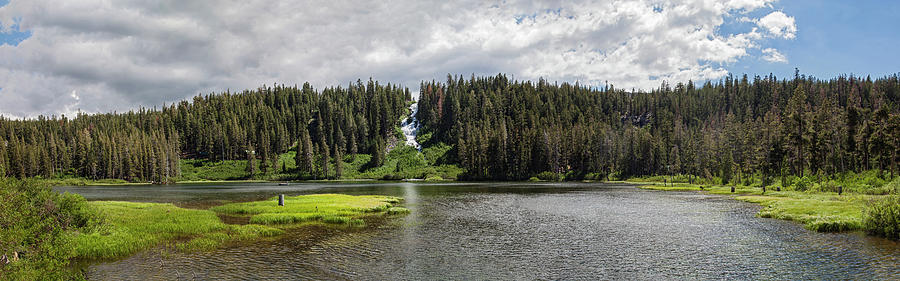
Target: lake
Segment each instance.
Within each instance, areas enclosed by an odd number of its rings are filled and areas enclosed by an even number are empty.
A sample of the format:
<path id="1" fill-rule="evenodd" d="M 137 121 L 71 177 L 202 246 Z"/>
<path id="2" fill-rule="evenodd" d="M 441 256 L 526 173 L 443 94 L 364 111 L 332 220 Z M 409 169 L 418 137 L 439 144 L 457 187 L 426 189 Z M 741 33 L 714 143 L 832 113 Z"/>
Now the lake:
<path id="1" fill-rule="evenodd" d="M 170 202 L 182 207 L 203 208 L 229 201 L 249 201 L 270 198 L 279 194 L 294 195 L 318 193 L 369 194 L 400 196 L 412 214 L 394 219 L 372 219 L 366 228 L 305 227 L 291 230 L 276 240 L 240 244 L 208 252 L 183 254 L 149 250 L 121 260 L 91 264 L 86 270 L 88 279 L 106 280 L 139 279 L 333 279 L 341 280 L 432 279 L 452 280 L 613 279 L 897 279 L 900 274 L 900 243 L 858 233 L 817 233 L 806 230 L 799 223 L 755 217 L 759 205 L 737 201 L 724 196 L 687 192 L 667 192 L 643 190 L 627 184 L 588 183 L 295 183 L 285 186 L 269 183 L 201 184 L 159 186 L 60 187 L 56 190 L 78 193 L 90 200 L 113 200 L 151 202 Z"/>

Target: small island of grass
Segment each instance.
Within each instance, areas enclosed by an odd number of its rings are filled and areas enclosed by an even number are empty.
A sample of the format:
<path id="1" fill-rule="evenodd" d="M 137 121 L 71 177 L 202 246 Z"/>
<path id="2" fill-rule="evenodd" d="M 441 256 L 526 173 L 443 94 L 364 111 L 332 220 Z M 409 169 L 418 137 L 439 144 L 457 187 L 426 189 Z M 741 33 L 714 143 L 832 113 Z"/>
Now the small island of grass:
<path id="1" fill-rule="evenodd" d="M 212 211 L 224 214 L 250 217 L 249 223 L 267 225 L 278 225 L 283 226 L 306 222 L 319 222 L 335 224 L 356 225 L 364 225 L 364 221 L 360 218 L 366 215 L 378 213 L 385 213 L 395 205 L 400 202 L 400 198 L 388 196 L 357 196 L 338 194 L 316 194 L 314 195 L 304 195 L 292 197 L 285 197 L 285 206 L 279 206 L 276 198 L 264 201 L 227 204 L 211 208 Z"/>
<path id="2" fill-rule="evenodd" d="M 106 201 L 87 202 L 89 206 L 96 209 L 102 221 L 95 231 L 72 233 L 77 258 L 86 259 L 109 259 L 122 257 L 156 246 L 173 246 L 180 251 L 210 250 L 227 243 L 281 235 L 285 228 L 301 226 L 305 223 L 322 223 L 335 225 L 364 226 L 363 217 L 378 214 L 398 214 L 403 212 L 389 212 L 401 198 L 386 196 L 357 196 L 337 194 L 316 194 L 287 197 L 284 206 L 279 206 L 276 198 L 263 201 L 232 203 L 203 210 L 180 208 L 171 204 Z M 250 216 L 250 224 L 242 225 L 224 224 L 216 214 Z"/>

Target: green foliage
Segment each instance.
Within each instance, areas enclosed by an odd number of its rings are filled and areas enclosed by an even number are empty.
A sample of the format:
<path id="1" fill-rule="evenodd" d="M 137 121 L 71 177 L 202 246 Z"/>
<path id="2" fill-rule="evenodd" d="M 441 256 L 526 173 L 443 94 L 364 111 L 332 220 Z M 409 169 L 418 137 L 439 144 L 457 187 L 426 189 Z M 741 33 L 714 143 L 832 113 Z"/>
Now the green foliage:
<path id="1" fill-rule="evenodd" d="M 83 197 L 73 194 L 60 194 L 53 191 L 47 186 L 36 181 L 22 181 L 11 179 L 0 179 L 0 254 L 10 259 L 17 255 L 19 260 L 6 265 L 0 264 L 0 279 L 23 280 L 50 280 L 79 278 L 78 274 L 70 271 L 68 267 L 69 259 L 75 256 L 70 237 L 67 233 L 74 232 L 90 231 L 96 228 L 102 221 L 98 214 L 88 206 Z"/>
<path id="2" fill-rule="evenodd" d="M 896 240 L 900 240 L 900 195 L 889 195 L 874 200 L 869 204 L 865 213 L 864 226 L 869 233 L 885 237 Z"/>
<path id="3" fill-rule="evenodd" d="M 199 181 L 206 180 L 215 181 L 248 179 L 250 175 L 247 170 L 247 160 L 233 160 L 213 161 L 197 160 L 181 160 L 181 175 L 178 181 Z"/>
<path id="4" fill-rule="evenodd" d="M 389 207 L 386 212 L 389 214 L 406 214 L 410 213 L 410 210 L 406 208 L 400 207 Z"/>
<path id="5" fill-rule="evenodd" d="M 445 180 L 442 177 L 438 176 L 430 176 L 425 179 L 426 182 L 440 182 Z"/>
<path id="6" fill-rule="evenodd" d="M 720 82 L 664 84 L 649 92 L 631 92 L 611 87 L 600 88 L 545 81 L 515 81 L 502 74 L 489 77 L 448 76 L 446 82 L 427 82 L 422 84 L 417 117 L 422 125 L 419 141 L 426 146 L 443 143 L 451 147 L 452 161 L 466 171 L 465 179 L 521 180 L 545 171 L 567 175 L 566 180 L 595 179 L 600 175 L 621 179 L 637 176 L 672 174 L 692 175 L 710 183 L 763 186 L 784 178 L 783 186 L 798 190 L 812 190 L 820 180 L 808 180 L 821 174 L 831 178 L 842 173 L 874 170 L 891 175 L 899 173 L 900 141 L 892 136 L 900 135 L 900 103 L 900 78 L 895 75 L 873 80 L 849 76 L 826 81 L 798 75 L 791 80 L 779 80 L 774 77 L 727 77 Z M 858 91 L 872 88 L 885 89 L 881 91 Z M 787 181 L 791 177 L 798 177 L 799 181 Z"/>
<path id="7" fill-rule="evenodd" d="M 540 173 L 536 175 L 537 178 L 543 181 L 559 181 L 563 180 L 563 175 L 557 173 L 546 171 Z"/>
<path id="8" fill-rule="evenodd" d="M 444 143 L 437 143 L 437 144 L 425 147 L 423 147 L 422 152 L 426 161 L 427 161 L 428 165 L 434 166 L 452 162 L 451 156 L 449 152 L 452 148 L 451 146 Z"/>
<path id="9" fill-rule="evenodd" d="M 302 87 L 281 85 L 265 86 L 252 91 L 203 95 L 158 109 L 142 109 L 118 114 L 82 114 L 72 117 L 41 116 L 26 120 L 0 119 L 0 143 L 4 144 L 0 150 L 0 176 L 52 178 L 61 175 L 93 179 L 113 178 L 134 182 L 169 183 L 179 177 L 179 157 L 213 162 L 243 160 L 246 176 L 230 169 L 212 171 L 214 179 L 254 178 L 259 171 L 262 179 L 272 177 L 271 173 L 288 164 L 275 165 L 276 157 L 298 142 L 302 152 L 308 143 L 327 144 L 335 150 L 313 151 L 319 159 L 333 158 L 332 151 L 357 153 L 361 144 L 364 152 L 376 147 L 384 148 L 384 140 L 396 135 L 397 120 L 408 112 L 407 103 L 411 98 L 407 89 L 390 84 L 384 85 L 370 80 L 353 83 L 345 87 L 331 87 L 318 91 L 306 82 Z M 204 179 L 202 170 L 181 178 L 189 181 Z M 295 172 L 291 178 L 304 177 Z M 204 163 L 195 167 L 211 166 Z M 382 139 L 375 144 L 372 139 Z"/>

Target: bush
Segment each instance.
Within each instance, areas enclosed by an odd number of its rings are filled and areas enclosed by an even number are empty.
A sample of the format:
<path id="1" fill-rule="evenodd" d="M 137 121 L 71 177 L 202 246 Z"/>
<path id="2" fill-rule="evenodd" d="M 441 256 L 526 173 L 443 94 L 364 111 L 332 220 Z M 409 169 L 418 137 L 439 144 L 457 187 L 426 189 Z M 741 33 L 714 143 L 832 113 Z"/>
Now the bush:
<path id="1" fill-rule="evenodd" d="M 814 186 L 814 180 L 810 177 L 803 177 L 797 179 L 792 186 L 795 191 L 806 191 L 810 189 Z"/>
<path id="2" fill-rule="evenodd" d="M 78 278 L 78 274 L 70 271 L 68 264 L 74 253 L 69 232 L 85 231 L 95 228 L 101 219 L 81 196 L 72 194 L 60 194 L 53 191 L 48 186 L 32 180 L 24 181 L 10 179 L 0 181 L 0 255 L 13 256 L 18 254 L 19 260 L 6 265 L 0 265 L 0 279 L 25 280 L 68 279 Z"/>
<path id="3" fill-rule="evenodd" d="M 605 180 L 605 176 L 603 174 L 599 173 L 589 173 L 585 175 L 583 179 L 586 180 L 598 181 L 602 181 Z"/>
<path id="4" fill-rule="evenodd" d="M 867 208 L 864 217 L 864 228 L 871 234 L 877 235 L 896 240 L 900 240 L 900 196 L 896 195 L 889 195 L 871 202 Z"/>
<path id="5" fill-rule="evenodd" d="M 562 179 L 562 175 L 560 174 L 547 171 L 543 172 L 542 172 L 535 176 L 541 180 L 548 181 L 561 181 Z"/>

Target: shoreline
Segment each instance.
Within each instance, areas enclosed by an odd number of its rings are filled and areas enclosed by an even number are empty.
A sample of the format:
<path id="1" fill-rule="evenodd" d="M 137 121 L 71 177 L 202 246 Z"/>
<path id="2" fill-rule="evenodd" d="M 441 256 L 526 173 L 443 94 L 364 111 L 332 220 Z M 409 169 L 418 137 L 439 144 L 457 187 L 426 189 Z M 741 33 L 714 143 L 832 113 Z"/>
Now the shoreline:
<path id="1" fill-rule="evenodd" d="M 756 204 L 763 207 L 756 215 L 757 217 L 778 219 L 792 221 L 802 224 L 806 229 L 818 232 L 866 231 L 864 224 L 866 205 L 870 202 L 880 198 L 885 198 L 890 195 L 870 195 L 850 193 L 839 194 L 834 192 L 810 192 L 763 190 L 762 188 L 741 186 L 735 186 L 732 193 L 731 186 L 713 185 L 702 185 L 682 183 L 640 182 L 627 182 L 645 190 L 691 192 L 726 196 L 735 200 Z"/>

